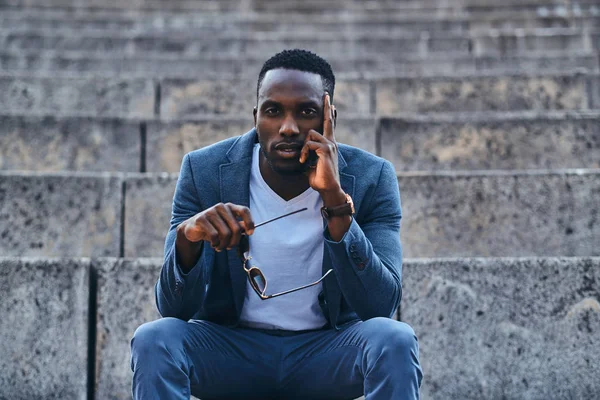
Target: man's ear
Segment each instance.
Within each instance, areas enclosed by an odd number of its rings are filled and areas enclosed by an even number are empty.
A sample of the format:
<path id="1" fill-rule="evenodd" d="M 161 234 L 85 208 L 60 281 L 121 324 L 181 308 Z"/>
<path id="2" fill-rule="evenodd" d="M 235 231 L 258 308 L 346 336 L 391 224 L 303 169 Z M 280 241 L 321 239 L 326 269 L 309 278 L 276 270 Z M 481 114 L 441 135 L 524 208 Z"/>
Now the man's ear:
<path id="1" fill-rule="evenodd" d="M 256 128 L 257 116 L 257 108 L 255 107 L 254 106 L 253 111 L 254 125 Z"/>

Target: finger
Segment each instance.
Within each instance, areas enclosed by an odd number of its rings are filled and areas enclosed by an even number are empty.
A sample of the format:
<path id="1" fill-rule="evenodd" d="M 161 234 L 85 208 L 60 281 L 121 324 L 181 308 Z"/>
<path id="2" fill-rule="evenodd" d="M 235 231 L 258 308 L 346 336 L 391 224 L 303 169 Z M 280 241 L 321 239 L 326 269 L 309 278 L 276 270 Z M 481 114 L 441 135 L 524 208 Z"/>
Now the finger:
<path id="1" fill-rule="evenodd" d="M 308 158 L 309 156 L 309 152 L 310 148 L 305 145 L 309 141 L 326 143 L 329 141 L 320 134 L 314 130 L 310 130 L 306 138 L 305 139 L 305 143 L 302 148 L 299 160 L 300 163 L 304 163 Z"/>
<path id="2" fill-rule="evenodd" d="M 229 207 L 233 214 L 238 217 L 241 218 L 244 224 L 243 226 L 245 229 L 245 234 L 249 235 L 253 234 L 254 230 L 254 225 L 255 225 L 248 207 L 232 204 L 228 204 Z"/>
<path id="3" fill-rule="evenodd" d="M 326 92 L 324 100 L 324 112 L 323 119 L 324 117 L 323 126 L 323 136 L 330 140 L 333 140 L 333 130 L 334 128 L 333 123 L 333 119 L 332 106 L 330 100 L 330 95 Z"/>
<path id="4" fill-rule="evenodd" d="M 328 146 L 327 144 L 317 142 L 313 141 L 306 141 L 301 151 L 301 157 L 300 162 L 303 163 L 308 159 L 309 151 L 313 151 L 317 152 L 318 155 L 327 152 Z"/>
<path id="5" fill-rule="evenodd" d="M 225 206 L 217 208 L 218 213 L 228 226 L 231 233 L 230 239 L 228 243 L 222 243 L 228 250 L 232 248 L 238 244 L 242 233 L 242 227 L 240 222 L 235 217 L 229 206 Z"/>
<path id="6" fill-rule="evenodd" d="M 217 232 L 218 236 L 218 241 L 211 241 L 212 246 L 215 250 L 219 252 L 226 248 L 231 238 L 232 233 L 228 226 L 225 222 L 221 217 L 218 212 L 216 212 L 206 216 Z"/>
<path id="7" fill-rule="evenodd" d="M 209 219 L 205 216 L 200 220 L 197 221 L 195 228 L 203 233 L 201 241 L 202 240 L 208 241 L 214 249 L 219 243 L 219 237 L 217 229 L 213 226 Z"/>

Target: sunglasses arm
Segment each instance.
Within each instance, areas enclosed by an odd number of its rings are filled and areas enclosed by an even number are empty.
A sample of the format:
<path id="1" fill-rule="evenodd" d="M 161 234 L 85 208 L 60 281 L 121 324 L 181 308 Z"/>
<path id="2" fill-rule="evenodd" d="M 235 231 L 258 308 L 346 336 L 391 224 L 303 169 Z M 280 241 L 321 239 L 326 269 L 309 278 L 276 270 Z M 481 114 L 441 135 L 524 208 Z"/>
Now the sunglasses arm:
<path id="1" fill-rule="evenodd" d="M 291 293 L 316 285 L 323 281 L 333 270 L 329 269 L 320 279 L 315 282 L 306 285 L 293 289 L 278 293 L 270 295 L 260 295 L 260 299 L 264 300 L 272 298 Z"/>

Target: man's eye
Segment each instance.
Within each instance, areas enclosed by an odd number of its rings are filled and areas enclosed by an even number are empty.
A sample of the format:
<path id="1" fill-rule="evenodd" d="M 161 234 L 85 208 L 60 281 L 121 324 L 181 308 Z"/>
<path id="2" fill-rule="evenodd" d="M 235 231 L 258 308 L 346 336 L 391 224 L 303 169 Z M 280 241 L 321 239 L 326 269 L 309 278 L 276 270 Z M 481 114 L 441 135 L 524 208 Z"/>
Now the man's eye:
<path id="1" fill-rule="evenodd" d="M 265 109 L 264 112 L 267 115 L 276 115 L 278 113 L 278 109 L 274 107 L 272 107 Z"/>
<path id="2" fill-rule="evenodd" d="M 302 110 L 302 114 L 309 116 L 318 114 L 316 113 L 318 112 L 314 109 L 312 108 L 309 108 Z"/>

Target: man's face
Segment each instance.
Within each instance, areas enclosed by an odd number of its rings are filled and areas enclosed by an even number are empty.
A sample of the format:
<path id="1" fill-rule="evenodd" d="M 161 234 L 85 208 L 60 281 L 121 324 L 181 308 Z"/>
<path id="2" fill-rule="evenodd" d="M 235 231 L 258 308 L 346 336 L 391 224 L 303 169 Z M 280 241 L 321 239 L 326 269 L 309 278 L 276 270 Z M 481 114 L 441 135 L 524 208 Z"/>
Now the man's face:
<path id="1" fill-rule="evenodd" d="M 286 175 L 303 173 L 306 169 L 306 165 L 299 162 L 300 153 L 308 132 L 313 129 L 322 134 L 323 120 L 323 100 L 324 90 L 321 76 L 317 74 L 295 70 L 281 69 L 274 69 L 266 73 L 258 94 L 258 102 L 257 107 L 254 111 L 254 118 L 262 153 L 271 169 L 277 173 Z"/>

